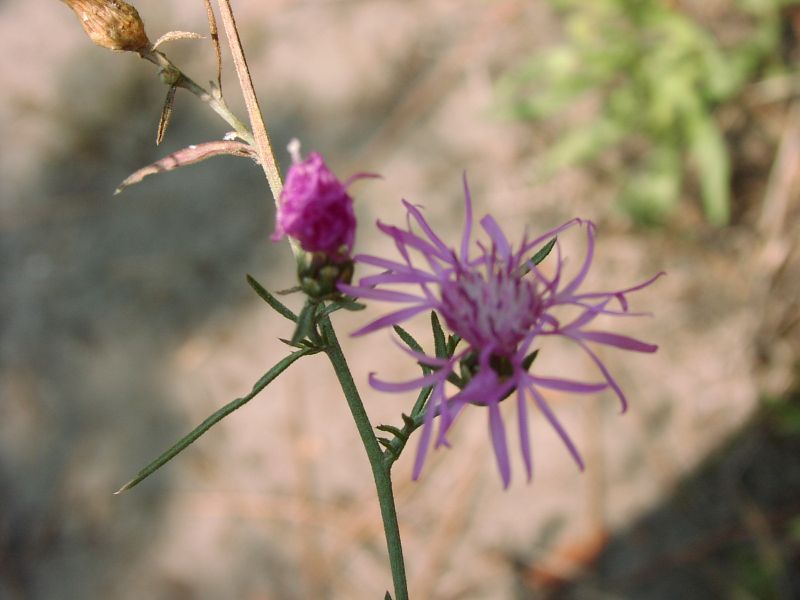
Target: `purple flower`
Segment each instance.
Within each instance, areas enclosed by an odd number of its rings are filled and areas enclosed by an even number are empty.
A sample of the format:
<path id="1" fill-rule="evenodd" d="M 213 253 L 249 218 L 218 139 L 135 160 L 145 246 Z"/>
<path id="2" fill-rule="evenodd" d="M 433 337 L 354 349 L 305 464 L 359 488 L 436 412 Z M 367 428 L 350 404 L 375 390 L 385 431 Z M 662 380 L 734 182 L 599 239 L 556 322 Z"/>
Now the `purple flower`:
<path id="1" fill-rule="evenodd" d="M 295 139 L 288 146 L 294 162 L 288 172 L 276 218 L 276 228 L 271 239 L 277 241 L 288 235 L 299 242 L 303 250 L 314 253 L 323 253 L 335 261 L 348 259 L 354 243 L 356 224 L 352 198 L 347 194 L 347 187 L 356 179 L 374 176 L 367 174 L 357 174 L 342 184 L 330 170 L 319 153 L 313 152 L 304 160 L 300 156 L 300 144 Z"/>
<path id="2" fill-rule="evenodd" d="M 639 352 L 655 352 L 657 347 L 617 333 L 587 329 L 598 315 L 632 316 L 625 295 L 648 286 L 663 273 L 633 287 L 611 292 L 580 292 L 594 256 L 595 224 L 575 219 L 530 240 L 525 238 L 515 251 L 492 216 L 485 216 L 479 223 L 490 240 L 488 245 L 478 242 L 476 255 L 470 251 L 473 222 L 470 193 L 464 176 L 466 222 L 458 250 L 449 248 L 433 231 L 418 208 L 403 200 L 409 216 L 406 230 L 378 222 L 379 229 L 392 238 L 401 256 L 398 261 L 370 255 L 356 255 L 355 262 L 383 269 L 381 273 L 361 278 L 357 286 L 339 285 L 340 291 L 357 297 L 401 303 L 403 307 L 376 320 L 355 332 L 356 336 L 402 322 L 424 311 L 437 311 L 451 331 L 463 340 L 452 357 L 434 357 L 405 349 L 416 360 L 434 371 L 412 381 L 388 383 L 371 374 L 370 383 L 376 389 L 389 392 L 404 392 L 430 386 L 432 391 L 425 410 L 423 428 L 412 476 L 418 479 L 434 432 L 435 417 L 439 423 L 435 446 L 448 445 L 447 433 L 467 404 L 487 408 L 489 429 L 497 464 L 505 487 L 510 483 L 510 467 L 505 428 L 498 405 L 513 393 L 517 407 L 519 438 L 528 480 L 533 476 L 528 424 L 528 403 L 530 399 L 554 428 L 581 469 L 584 464 L 576 447 L 540 392 L 544 389 L 592 394 L 609 387 L 618 395 L 623 411 L 628 407 L 622 390 L 590 345 L 606 345 Z M 603 381 L 589 383 L 530 373 L 535 344 L 548 336 L 561 336 L 573 341 L 596 365 Z M 560 245 L 556 242 L 556 273 L 550 279 L 531 262 L 531 253 L 558 234 L 575 226 L 585 227 L 588 245 L 586 255 L 576 276 L 565 280 Z M 450 394 L 446 381 L 461 372 L 463 387 Z M 418 285 L 417 293 L 395 290 L 393 285 Z M 557 314 L 562 307 L 571 307 L 571 318 L 564 322 Z M 412 232 L 412 221 L 421 230 L 421 234 Z"/>

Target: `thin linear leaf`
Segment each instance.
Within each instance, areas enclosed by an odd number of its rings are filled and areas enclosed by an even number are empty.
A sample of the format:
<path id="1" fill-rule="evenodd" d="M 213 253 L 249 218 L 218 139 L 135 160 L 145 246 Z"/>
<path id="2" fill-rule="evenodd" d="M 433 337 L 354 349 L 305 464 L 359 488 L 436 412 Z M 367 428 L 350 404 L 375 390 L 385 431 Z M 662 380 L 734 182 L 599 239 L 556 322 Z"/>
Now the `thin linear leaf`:
<path id="1" fill-rule="evenodd" d="M 173 110 L 175 94 L 178 86 L 173 85 L 169 87 L 162 110 L 157 130 L 156 145 L 160 145 L 163 140 L 165 134 L 170 121 Z"/>
<path id="2" fill-rule="evenodd" d="M 291 339 L 291 344 L 296 345 L 302 340 L 310 336 L 315 324 L 315 316 L 317 309 L 317 304 L 309 301 L 306 301 L 297 319 L 297 324 Z"/>
<path id="3" fill-rule="evenodd" d="M 530 260 L 534 265 L 538 265 L 549 255 L 556 243 L 557 239 L 558 238 L 554 237 L 542 248 L 533 255 Z"/>
<path id="4" fill-rule="evenodd" d="M 199 425 L 140 471 L 136 476 L 114 493 L 119 494 L 132 488 L 162 467 L 190 445 L 218 422 L 251 400 L 279 375 L 302 356 L 313 354 L 319 351 L 315 349 L 304 349 L 293 353 L 283 359 L 276 364 L 255 383 L 250 393 L 227 404 L 208 417 Z"/>
<path id="5" fill-rule="evenodd" d="M 390 433 L 396 437 L 402 438 L 407 437 L 405 433 L 400 429 L 396 427 L 389 425 L 377 425 L 376 429 Z"/>
<path id="6" fill-rule="evenodd" d="M 461 340 L 461 337 L 456 334 L 453 334 L 448 337 L 447 348 L 447 356 L 452 357 L 458 344 Z"/>
<path id="7" fill-rule="evenodd" d="M 398 325 L 394 325 L 393 328 L 403 342 L 413 350 L 420 353 L 424 353 L 422 346 L 404 329 Z"/>
<path id="8" fill-rule="evenodd" d="M 299 317 L 293 312 L 268 291 L 254 278 L 247 273 L 246 278 L 248 283 L 255 292 L 277 312 L 286 318 L 296 323 Z"/>
<path id="9" fill-rule="evenodd" d="M 157 173 L 165 172 L 200 162 L 219 155 L 225 154 L 250 158 L 255 158 L 254 149 L 250 145 L 240 142 L 219 140 L 196 145 L 192 145 L 171 154 L 149 165 L 138 170 L 123 181 L 115 191 L 115 196 L 128 186 L 138 183 L 147 176 Z"/>
<path id="10" fill-rule="evenodd" d="M 435 353 L 437 358 L 445 358 L 447 355 L 447 347 L 444 333 L 437 315 L 435 311 L 431 311 L 431 315 L 430 315 L 433 334 L 435 347 Z"/>
<path id="11" fill-rule="evenodd" d="M 422 389 L 419 393 L 411 412 L 411 418 L 416 421 L 421 414 L 430 395 L 432 391 L 432 386 L 429 386 Z M 412 432 L 418 425 L 411 429 Z"/>
<path id="12" fill-rule="evenodd" d="M 554 237 L 549 241 L 519 268 L 520 276 L 523 276 L 531 270 L 529 263 L 536 265 L 540 264 L 550 253 L 554 247 L 557 241 L 557 237 Z"/>
<path id="13" fill-rule="evenodd" d="M 522 363 L 522 366 L 525 371 L 528 371 L 537 357 L 539 353 L 539 349 L 537 349 L 525 357 Z"/>
<path id="14" fill-rule="evenodd" d="M 357 302 L 353 299 L 348 297 L 333 302 L 327 306 L 321 311 L 320 316 L 321 318 L 329 315 L 339 310 L 344 309 L 350 311 L 358 311 L 363 310 L 367 307 L 364 304 Z"/>

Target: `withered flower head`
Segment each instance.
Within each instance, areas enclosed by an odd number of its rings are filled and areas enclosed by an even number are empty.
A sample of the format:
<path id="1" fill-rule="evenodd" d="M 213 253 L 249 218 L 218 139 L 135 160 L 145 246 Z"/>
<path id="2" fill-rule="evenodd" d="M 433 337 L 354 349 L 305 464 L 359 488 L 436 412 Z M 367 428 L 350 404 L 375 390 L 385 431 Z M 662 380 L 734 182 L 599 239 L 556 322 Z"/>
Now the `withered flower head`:
<path id="1" fill-rule="evenodd" d="M 129 51 L 141 51 L 150 47 L 150 42 L 145 32 L 144 25 L 136 9 L 122 0 L 61 0 L 75 12 L 88 36 L 95 44 L 112 50 Z"/>

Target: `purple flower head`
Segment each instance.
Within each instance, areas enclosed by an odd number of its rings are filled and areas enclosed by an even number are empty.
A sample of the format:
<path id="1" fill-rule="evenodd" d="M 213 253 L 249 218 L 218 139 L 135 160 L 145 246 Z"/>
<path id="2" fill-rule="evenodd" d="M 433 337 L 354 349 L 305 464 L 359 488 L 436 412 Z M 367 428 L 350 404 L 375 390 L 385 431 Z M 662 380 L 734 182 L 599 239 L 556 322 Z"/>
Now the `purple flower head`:
<path id="1" fill-rule="evenodd" d="M 594 393 L 610 387 L 619 398 L 624 412 L 627 405 L 623 391 L 589 344 L 606 345 L 639 352 L 655 352 L 658 347 L 622 335 L 588 328 L 599 315 L 630 316 L 640 314 L 629 312 L 626 294 L 649 286 L 661 273 L 632 288 L 607 292 L 580 292 L 594 256 L 595 225 L 576 218 L 533 239 L 524 239 L 514 250 L 494 219 L 487 215 L 479 223 L 488 237 L 488 245 L 477 242 L 477 254 L 470 251 L 473 223 L 470 192 L 464 177 L 466 220 L 458 251 L 447 246 L 432 229 L 418 208 L 403 200 L 408 213 L 408 226 L 403 229 L 378 222 L 379 229 L 392 238 L 400 254 L 399 261 L 366 255 L 355 256 L 354 261 L 383 269 L 379 274 L 361 278 L 357 285 L 339 285 L 340 291 L 357 297 L 400 303 L 403 307 L 378 319 L 353 333 L 357 336 L 400 323 L 422 312 L 436 311 L 461 342 L 451 357 L 431 356 L 405 349 L 416 361 L 432 369 L 427 375 L 407 382 L 390 383 L 370 374 L 370 385 L 385 392 L 404 392 L 431 386 L 432 391 L 425 409 L 422 433 L 413 470 L 414 480 L 420 475 L 438 417 L 435 446 L 448 445 L 447 434 L 466 405 L 485 406 L 495 456 L 504 487 L 510 483 L 510 467 L 505 426 L 500 411 L 499 403 L 514 393 L 521 451 L 529 481 L 533 474 L 528 425 L 528 401 L 532 401 L 556 431 L 581 469 L 584 465 L 577 448 L 548 405 L 542 390 Z M 535 345 L 547 336 L 560 336 L 574 342 L 596 364 L 602 381 L 584 382 L 531 373 Z M 531 254 L 558 234 L 576 226 L 585 227 L 588 251 L 576 276 L 565 279 L 560 246 L 557 241 L 555 274 L 549 278 L 532 263 Z M 562 306 L 571 307 L 571 318 L 564 323 L 558 314 Z M 417 293 L 397 290 L 394 285 L 418 285 Z M 463 383 L 453 392 L 445 384 L 455 378 Z M 411 231 L 414 223 L 422 234 Z"/>
<path id="2" fill-rule="evenodd" d="M 300 155 L 300 143 L 294 139 L 288 147 L 294 162 L 288 172 L 276 218 L 276 227 L 271 239 L 277 241 L 288 235 L 299 242 L 303 250 L 313 253 L 323 253 L 335 261 L 348 259 L 354 243 L 356 224 L 352 198 L 347 194 L 347 188 L 355 179 L 375 176 L 367 174 L 357 174 L 342 184 L 330 170 L 319 153 L 312 151 L 304 161 Z"/>

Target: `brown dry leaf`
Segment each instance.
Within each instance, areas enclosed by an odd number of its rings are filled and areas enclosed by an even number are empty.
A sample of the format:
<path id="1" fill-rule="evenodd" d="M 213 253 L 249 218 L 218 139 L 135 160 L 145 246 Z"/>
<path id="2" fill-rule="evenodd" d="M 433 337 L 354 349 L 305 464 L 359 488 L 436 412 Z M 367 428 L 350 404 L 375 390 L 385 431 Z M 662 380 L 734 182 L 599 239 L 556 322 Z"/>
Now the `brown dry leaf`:
<path id="1" fill-rule="evenodd" d="M 255 150 L 249 145 L 241 142 L 220 140 L 196 145 L 192 145 L 177 151 L 155 162 L 136 171 L 124 180 L 115 191 L 115 195 L 131 185 L 138 183 L 147 176 L 157 173 L 166 172 L 203 161 L 212 157 L 225 154 L 256 159 Z"/>
<path id="2" fill-rule="evenodd" d="M 199 33 L 184 31 L 170 31 L 161 36 L 153 45 L 154 50 L 158 48 L 162 44 L 178 40 L 187 39 L 202 39 L 205 37 Z"/>

